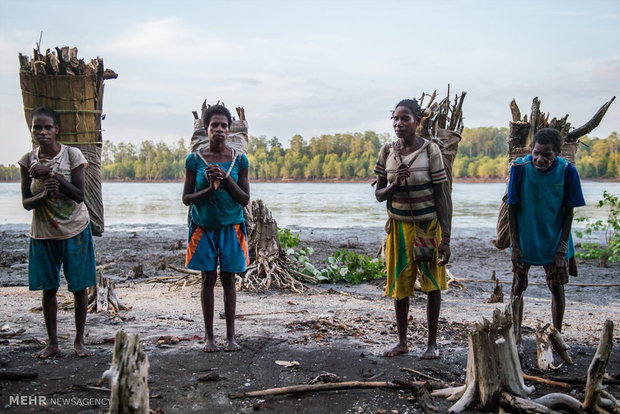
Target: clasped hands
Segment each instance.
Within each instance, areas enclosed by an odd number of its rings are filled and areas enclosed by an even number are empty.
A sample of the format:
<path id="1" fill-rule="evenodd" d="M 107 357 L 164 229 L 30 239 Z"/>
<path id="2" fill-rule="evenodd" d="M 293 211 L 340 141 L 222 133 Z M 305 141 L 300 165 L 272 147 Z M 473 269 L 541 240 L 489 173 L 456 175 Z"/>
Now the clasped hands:
<path id="1" fill-rule="evenodd" d="M 53 177 L 53 173 L 52 169 L 48 166 L 41 164 L 37 162 L 32 165 L 29 170 L 29 174 L 34 178 L 43 180 L 45 188 L 45 192 L 50 196 L 55 196 L 59 193 L 60 189 L 60 184 L 58 180 Z"/>
<path id="2" fill-rule="evenodd" d="M 218 165 L 210 164 L 206 166 L 205 172 L 208 176 L 212 186 L 213 190 L 217 190 L 222 182 L 227 176 L 226 172 Z"/>

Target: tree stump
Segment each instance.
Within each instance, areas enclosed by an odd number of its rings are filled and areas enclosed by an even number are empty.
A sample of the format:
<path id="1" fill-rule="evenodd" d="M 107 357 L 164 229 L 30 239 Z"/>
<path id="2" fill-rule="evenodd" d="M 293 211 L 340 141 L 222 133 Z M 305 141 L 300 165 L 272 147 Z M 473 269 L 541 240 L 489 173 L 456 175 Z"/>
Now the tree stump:
<path id="1" fill-rule="evenodd" d="M 290 262 L 279 241 L 277 229 L 277 223 L 270 211 L 261 200 L 253 200 L 246 216 L 246 223 L 248 230 L 248 251 L 250 259 L 250 264 L 239 282 L 238 287 L 253 290 L 263 290 L 268 289 L 273 285 L 281 289 L 288 289 L 299 294 L 306 288 L 303 283 L 292 276 L 293 269 Z"/>
<path id="2" fill-rule="evenodd" d="M 128 413 L 149 414 L 149 406 L 148 372 L 149 364 L 148 357 L 140 348 L 138 335 L 127 336 L 124 331 L 120 331 L 116 334 L 112 365 L 103 375 L 103 378 L 109 382 L 111 391 L 109 414 L 123 414 Z"/>
<path id="3" fill-rule="evenodd" d="M 451 400 L 459 399 L 450 409 L 450 413 L 457 413 L 477 405 L 483 410 L 496 410 L 503 394 L 524 398 L 533 391 L 533 387 L 529 387 L 524 384 L 512 324 L 512 317 L 509 306 L 503 313 L 497 308 L 493 314 L 493 322 L 484 319 L 482 323 L 478 323 L 469 335 L 468 341 L 469 345 L 467 365 L 466 384 L 460 387 L 437 390 L 432 393 L 433 396 L 444 396 Z"/>
<path id="4" fill-rule="evenodd" d="M 108 278 L 104 276 L 102 270 L 97 270 L 97 285 L 93 287 L 88 287 L 88 312 L 104 312 L 117 315 L 120 310 L 131 310 L 131 307 L 123 304 L 116 295 L 114 282 Z"/>

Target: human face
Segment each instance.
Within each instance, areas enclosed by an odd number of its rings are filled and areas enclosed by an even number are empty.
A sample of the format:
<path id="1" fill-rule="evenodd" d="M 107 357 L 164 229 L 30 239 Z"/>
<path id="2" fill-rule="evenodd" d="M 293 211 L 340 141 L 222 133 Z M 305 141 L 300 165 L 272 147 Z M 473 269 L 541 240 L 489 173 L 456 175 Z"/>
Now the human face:
<path id="1" fill-rule="evenodd" d="M 38 145 L 42 146 L 53 144 L 55 143 L 58 131 L 58 127 L 52 118 L 46 115 L 37 115 L 33 117 L 31 130 L 33 138 Z"/>
<path id="2" fill-rule="evenodd" d="M 410 138 L 415 137 L 415 133 L 417 128 L 418 121 L 414 118 L 413 114 L 409 108 L 402 106 L 398 106 L 395 110 L 392 117 L 393 122 L 393 126 L 395 133 L 398 138 Z"/>
<path id="3" fill-rule="evenodd" d="M 539 171 L 543 172 L 550 168 L 553 164 L 557 154 L 554 150 L 552 144 L 541 144 L 537 142 L 536 143 L 532 151 L 533 166 Z"/>
<path id="4" fill-rule="evenodd" d="M 211 117 L 207 131 L 208 136 L 210 141 L 218 142 L 219 141 L 224 142 L 228 135 L 229 131 L 229 127 L 227 117 L 219 114 L 216 114 Z"/>

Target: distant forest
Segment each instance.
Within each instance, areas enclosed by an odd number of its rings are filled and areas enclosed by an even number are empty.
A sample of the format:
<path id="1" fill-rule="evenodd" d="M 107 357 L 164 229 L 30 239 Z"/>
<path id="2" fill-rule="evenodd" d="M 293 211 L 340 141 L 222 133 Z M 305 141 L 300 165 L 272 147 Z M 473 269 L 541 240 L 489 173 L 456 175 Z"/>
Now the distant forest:
<path id="1" fill-rule="evenodd" d="M 365 179 L 372 176 L 377 155 L 382 145 L 391 139 L 390 135 L 369 131 L 362 133 L 346 133 L 314 137 L 307 141 L 299 134 L 290 138 L 289 147 L 285 149 L 277 137 L 250 137 L 248 151 L 251 179 L 271 180 Z M 105 141 L 102 153 L 102 176 L 104 180 L 176 180 L 184 178 L 184 162 L 188 152 L 186 142 L 182 139 L 175 144 L 158 143 L 148 140 L 142 142 L 139 147 L 132 144 L 122 142 L 117 144 Z M 492 179 L 505 177 L 507 170 L 506 147 L 507 128 L 480 127 L 464 129 L 453 169 L 454 178 Z M 618 156 L 619 138 L 616 132 L 604 139 L 581 137 L 576 164 L 582 178 L 620 178 L 620 161 Z M 0 181 L 19 180 L 19 167 L 12 165 L 8 166 L 0 165 Z"/>

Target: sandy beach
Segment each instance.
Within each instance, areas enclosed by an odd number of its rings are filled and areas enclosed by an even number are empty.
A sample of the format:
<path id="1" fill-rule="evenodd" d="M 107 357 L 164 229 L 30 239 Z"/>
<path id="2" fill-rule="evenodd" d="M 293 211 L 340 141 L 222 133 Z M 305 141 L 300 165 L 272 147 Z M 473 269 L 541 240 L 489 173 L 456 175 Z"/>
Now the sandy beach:
<path id="1" fill-rule="evenodd" d="M 108 387 L 97 382 L 111 362 L 114 334 L 121 329 L 140 336 L 142 349 L 149 355 L 150 408 L 166 413 L 201 412 L 364 412 L 415 412 L 420 409 L 409 392 L 383 389 L 335 391 L 258 399 L 229 399 L 230 393 L 304 383 L 326 371 L 337 375 L 343 380 L 425 379 L 399 370 L 410 367 L 452 384 L 464 383 L 468 333 L 474 323 L 490 317 L 495 308 L 503 309 L 509 296 L 511 278 L 509 253 L 492 248 L 489 234 L 453 239 L 451 271 L 455 278 L 468 279 L 461 288 L 453 284 L 442 296 L 439 339 L 441 358 L 435 361 L 420 360 L 426 340 L 426 300 L 424 294 L 416 294 L 411 306 L 409 353 L 393 358 L 382 358 L 381 352 L 397 341 L 392 299 L 384 298 L 381 280 L 356 286 L 341 284 L 315 286 L 302 295 L 281 291 L 237 293 L 237 333 L 242 352 L 205 354 L 201 352 L 204 330 L 199 302 L 200 288 L 195 279 L 176 271 L 168 266 L 184 266 L 185 227 L 172 225 L 164 230 L 110 231 L 95 240 L 98 265 L 105 265 L 104 274 L 116 281 L 118 298 L 132 309 L 115 316 L 98 313 L 88 315 L 86 345 L 96 353 L 92 358 L 75 358 L 72 348 L 74 330 L 72 309 L 59 311 L 58 321 L 62 355 L 41 362 L 30 357 L 46 338 L 41 312 L 30 310 L 40 305 L 40 293 L 27 291 L 27 229 L 11 229 L 0 232 L 0 324 L 5 332 L 0 333 L 0 362 L 5 370 L 38 373 L 37 379 L 22 381 L 0 380 L 0 406 L 7 412 L 105 412 L 109 393 L 91 387 Z M 584 378 L 606 319 L 616 322 L 615 348 L 607 371 L 617 382 L 608 389 L 618 397 L 620 369 L 618 323 L 620 319 L 620 289 L 614 287 L 579 286 L 572 284 L 566 287 L 565 340 L 571 345 L 575 365 L 561 367 L 553 377 Z M 318 265 L 340 248 L 375 255 L 384 233 L 381 228 L 300 229 L 302 244 L 316 250 L 311 260 Z M 525 343 L 524 372 L 541 376 L 536 367 L 534 330 L 538 322 L 550 322 L 550 299 L 542 269 L 533 268 L 525 300 Z M 579 261 L 580 276 L 570 282 L 584 285 L 617 283 L 620 265 L 616 263 L 607 268 L 596 267 L 595 261 Z M 571 385 L 568 391 L 536 384 L 535 396 L 553 392 L 565 392 L 583 400 L 584 385 Z M 46 396 L 46 406 L 9 404 L 11 395 Z M 488 282 L 493 272 L 503 284 L 504 303 L 486 304 L 495 284 Z M 225 320 L 217 319 L 214 326 L 218 345 L 224 345 Z M 200 375 L 215 371 L 221 379 L 208 382 L 199 381 Z M 438 412 L 445 412 L 450 402 L 433 397 Z M 216 314 L 223 309 L 221 288 L 216 287 Z M 72 297 L 64 285 L 59 291 L 59 304 Z M 74 404 L 58 404 L 57 396 L 74 398 Z M 294 367 L 285 367 L 275 363 L 282 360 L 300 362 Z M 169 337 L 179 338 L 178 343 L 166 343 Z M 186 284 L 171 282 L 185 276 Z M 166 282 L 153 282 L 166 277 Z"/>

